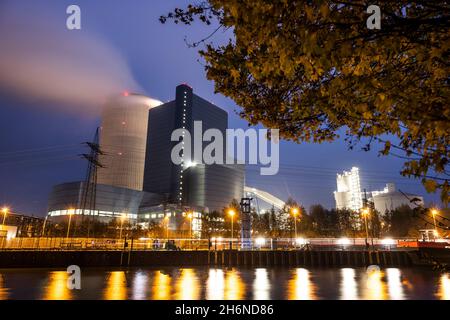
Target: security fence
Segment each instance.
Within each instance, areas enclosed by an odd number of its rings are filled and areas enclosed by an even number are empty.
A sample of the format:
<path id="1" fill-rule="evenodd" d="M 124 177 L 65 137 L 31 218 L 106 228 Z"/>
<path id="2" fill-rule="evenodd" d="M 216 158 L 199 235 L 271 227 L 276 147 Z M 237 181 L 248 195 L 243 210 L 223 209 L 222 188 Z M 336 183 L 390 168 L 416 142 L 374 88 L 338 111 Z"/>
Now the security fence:
<path id="1" fill-rule="evenodd" d="M 20 237 L 14 238 L 0 237 L 0 250 L 231 250 L 288 250 L 292 249 L 303 250 L 313 249 L 316 250 L 360 250 L 364 248 L 388 250 L 402 248 L 404 243 L 418 240 L 416 239 L 392 239 L 388 238 L 382 239 L 348 238 L 310 238 L 312 239 L 300 238 L 295 239 L 289 238 L 264 238 L 260 237 L 246 240 L 215 237 L 208 239 L 191 239 L 187 238 L 167 239 L 145 238 L 76 238 L 54 237 Z"/>

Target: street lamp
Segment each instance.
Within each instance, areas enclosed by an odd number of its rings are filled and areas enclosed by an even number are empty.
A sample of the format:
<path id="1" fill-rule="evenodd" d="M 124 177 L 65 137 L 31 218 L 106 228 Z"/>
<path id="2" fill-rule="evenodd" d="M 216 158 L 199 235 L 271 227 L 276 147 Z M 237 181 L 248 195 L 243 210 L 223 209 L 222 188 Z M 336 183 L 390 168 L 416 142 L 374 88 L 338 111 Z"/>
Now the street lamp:
<path id="1" fill-rule="evenodd" d="M 192 220 L 193 216 L 192 212 L 189 212 L 187 216 L 189 220 L 190 230 L 190 238 L 192 241 Z"/>
<path id="2" fill-rule="evenodd" d="M 368 231 L 368 226 L 367 217 L 368 217 L 370 213 L 370 209 L 368 208 L 363 208 L 362 211 L 362 216 L 364 217 L 366 233 L 366 245 L 368 242 L 368 236 L 369 238 Z"/>
<path id="3" fill-rule="evenodd" d="M 166 237 L 168 241 L 169 238 L 169 221 L 170 219 L 168 215 L 167 214 L 164 218 L 164 220 L 166 223 Z"/>
<path id="4" fill-rule="evenodd" d="M 41 236 L 42 237 L 44 236 L 45 232 L 46 225 L 48 217 L 48 214 L 45 218 L 42 229 Z"/>
<path id="5" fill-rule="evenodd" d="M 435 236 L 438 236 L 437 224 L 436 223 L 436 217 L 434 217 L 438 214 L 438 210 L 436 209 L 432 209 L 431 212 L 433 217 L 434 225 L 435 232 Z"/>
<path id="6" fill-rule="evenodd" d="M 2 210 L 3 215 L 3 219 L 2 226 L 4 226 L 5 225 L 6 217 L 10 209 L 7 207 L 3 207 Z"/>
<path id="7" fill-rule="evenodd" d="M 123 225 L 124 221 L 127 217 L 127 215 L 126 214 L 122 214 L 121 219 L 120 217 L 121 222 L 120 227 L 119 239 L 120 241 L 122 237 Z"/>
<path id="8" fill-rule="evenodd" d="M 66 238 L 66 240 L 68 240 L 70 232 L 70 230 L 72 215 L 75 213 L 75 209 L 71 208 L 67 210 L 68 212 L 69 217 L 67 233 Z"/>
<path id="9" fill-rule="evenodd" d="M 228 212 L 228 213 L 231 218 L 231 249 L 233 249 L 234 232 L 233 227 L 235 211 L 233 209 L 229 209 Z"/>
<path id="10" fill-rule="evenodd" d="M 295 239 L 297 239 L 297 227 L 296 223 L 297 219 L 297 215 L 299 214 L 299 209 L 296 207 L 292 208 L 291 207 L 291 212 L 294 218 L 294 225 L 295 235 Z"/>

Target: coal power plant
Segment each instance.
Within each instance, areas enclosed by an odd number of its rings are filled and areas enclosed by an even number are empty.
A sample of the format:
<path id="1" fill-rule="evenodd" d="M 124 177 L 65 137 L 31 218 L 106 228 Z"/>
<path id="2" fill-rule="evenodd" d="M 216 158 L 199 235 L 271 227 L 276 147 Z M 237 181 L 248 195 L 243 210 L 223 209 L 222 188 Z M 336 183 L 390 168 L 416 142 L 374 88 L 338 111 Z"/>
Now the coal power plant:
<path id="1" fill-rule="evenodd" d="M 102 114 L 101 126 L 98 130 L 97 141 L 88 144 L 92 153 L 85 155 L 89 165 L 86 181 L 68 182 L 55 186 L 50 194 L 48 206 L 48 218 L 56 222 L 67 219 L 69 215 L 78 220 L 88 218 L 103 222 L 124 218 L 133 223 L 139 223 L 144 227 L 153 222 L 157 223 L 168 216 L 170 229 L 175 230 L 185 228 L 186 212 L 192 213 L 191 226 L 194 236 L 200 234 L 202 213 L 215 211 L 220 212 L 235 199 L 239 201 L 244 194 L 245 170 L 243 165 L 234 165 L 174 164 L 171 159 L 171 150 L 177 142 L 171 141 L 171 133 L 177 129 L 192 130 L 194 121 L 203 121 L 203 132 L 214 127 L 224 134 L 228 126 L 228 116 L 227 112 L 193 93 L 193 89 L 185 83 L 176 87 L 175 100 L 163 104 L 143 95 L 126 92 L 107 101 Z"/>

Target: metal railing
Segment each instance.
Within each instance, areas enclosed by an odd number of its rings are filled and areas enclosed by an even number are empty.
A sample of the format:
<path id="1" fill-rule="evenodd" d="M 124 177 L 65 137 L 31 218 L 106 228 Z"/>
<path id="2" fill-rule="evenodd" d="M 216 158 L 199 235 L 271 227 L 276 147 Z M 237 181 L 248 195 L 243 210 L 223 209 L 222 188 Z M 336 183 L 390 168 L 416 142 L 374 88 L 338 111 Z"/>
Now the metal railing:
<path id="1" fill-rule="evenodd" d="M 329 250 L 360 250 L 365 248 L 378 249 L 396 249 L 402 241 L 415 241 L 418 239 L 370 239 L 366 242 L 366 238 L 313 238 L 309 239 L 299 238 L 295 239 L 289 238 L 258 238 L 245 240 L 225 238 L 197 239 L 166 239 L 144 238 L 135 239 L 127 238 L 118 239 L 110 238 L 76 238 L 50 237 L 22 238 L 20 237 L 8 239 L 3 236 L 0 240 L 0 250 L 122 250 L 126 249 L 139 250 L 227 250 L 231 249 L 236 250 L 283 250 L 300 249 Z"/>

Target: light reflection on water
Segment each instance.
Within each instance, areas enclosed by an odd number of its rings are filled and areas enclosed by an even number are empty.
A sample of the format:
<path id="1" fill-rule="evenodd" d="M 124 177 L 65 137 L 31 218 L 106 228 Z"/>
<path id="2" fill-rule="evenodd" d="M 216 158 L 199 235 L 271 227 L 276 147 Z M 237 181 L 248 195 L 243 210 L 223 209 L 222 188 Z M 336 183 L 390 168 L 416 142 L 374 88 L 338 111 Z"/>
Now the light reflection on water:
<path id="1" fill-rule="evenodd" d="M 254 299 L 257 300 L 269 300 L 270 298 L 270 294 L 271 286 L 267 269 L 263 268 L 257 268 L 255 271 L 255 279 L 253 283 L 253 287 Z"/>
<path id="2" fill-rule="evenodd" d="M 182 269 L 181 274 L 177 281 L 175 285 L 176 289 L 175 298 L 177 300 L 196 300 L 200 299 L 199 290 L 199 286 L 200 286 L 198 278 L 195 269 Z"/>
<path id="3" fill-rule="evenodd" d="M 391 300 L 404 300 L 405 298 L 404 289 L 402 284 L 401 273 L 399 269 L 395 268 L 389 268 L 386 270 L 387 274 L 388 291 Z"/>
<path id="4" fill-rule="evenodd" d="M 291 278 L 288 285 L 288 300 L 315 300 L 315 292 L 316 288 L 314 283 L 312 283 L 310 277 L 310 272 L 306 269 L 300 268 L 295 269 Z"/>
<path id="5" fill-rule="evenodd" d="M 388 296 L 386 284 L 385 279 L 385 275 L 384 271 L 371 271 L 366 274 L 367 279 L 366 280 L 366 287 L 364 293 L 363 299 L 370 300 L 385 300 L 389 298 Z"/>
<path id="6" fill-rule="evenodd" d="M 153 281 L 151 293 L 152 291 L 152 299 L 155 300 L 169 300 L 171 297 L 171 276 L 160 271 L 155 271 Z"/>
<path id="7" fill-rule="evenodd" d="M 148 276 L 145 272 L 139 271 L 135 273 L 133 284 L 133 290 L 132 288 L 133 295 L 132 299 L 135 300 L 145 300 L 146 298 L 147 289 L 148 285 Z"/>
<path id="8" fill-rule="evenodd" d="M 107 280 L 106 287 L 104 291 L 104 300 L 125 300 L 127 297 L 127 283 L 126 276 L 124 271 L 111 271 L 107 276 Z"/>
<path id="9" fill-rule="evenodd" d="M 149 299 L 158 300 L 181 299 L 191 300 L 202 299 L 226 300 L 231 299 L 255 299 L 259 300 L 280 299 L 303 300 L 328 299 L 342 299 L 346 300 L 369 299 L 377 300 L 392 299 L 398 300 L 407 299 L 450 299 L 450 273 L 443 274 L 428 270 L 390 268 L 368 272 L 363 268 L 317 269 L 293 268 L 289 269 L 275 268 L 182 268 L 170 268 L 158 270 L 148 269 L 111 270 L 99 269 L 82 269 L 82 290 L 68 290 L 67 285 L 68 273 L 60 270 L 27 269 L 17 270 L 0 270 L 0 299 L 46 299 L 55 300 L 78 299 L 97 299 L 120 300 L 127 299 L 142 300 Z"/>
<path id="10" fill-rule="evenodd" d="M 44 295 L 43 296 L 43 300 L 68 300 L 72 299 L 72 290 L 69 290 L 67 286 L 67 282 L 69 275 L 66 271 L 54 271 L 49 273 L 46 286 L 43 291 Z"/>
<path id="11" fill-rule="evenodd" d="M 207 284 L 207 288 L 206 299 L 211 300 L 223 300 L 224 298 L 224 290 L 225 286 L 224 281 L 224 271 L 221 269 L 210 269 Z"/>
<path id="12" fill-rule="evenodd" d="M 225 275 L 225 283 L 224 298 L 227 300 L 238 300 L 243 299 L 245 291 L 245 284 L 242 280 L 239 273 L 236 269 L 231 269 L 233 270 L 228 270 Z"/>
<path id="13" fill-rule="evenodd" d="M 438 298 L 444 300 L 450 300 L 450 274 L 448 273 L 441 275 L 440 282 L 439 291 L 437 295 Z"/>
<path id="14" fill-rule="evenodd" d="M 3 279 L 3 277 L 0 273 L 0 300 L 4 300 L 8 299 L 8 290 L 5 285 Z"/>
<path id="15" fill-rule="evenodd" d="M 350 268 L 342 268 L 341 271 L 340 295 L 340 299 L 345 300 L 354 300 L 358 299 L 357 290 L 356 274 L 354 269 Z"/>

